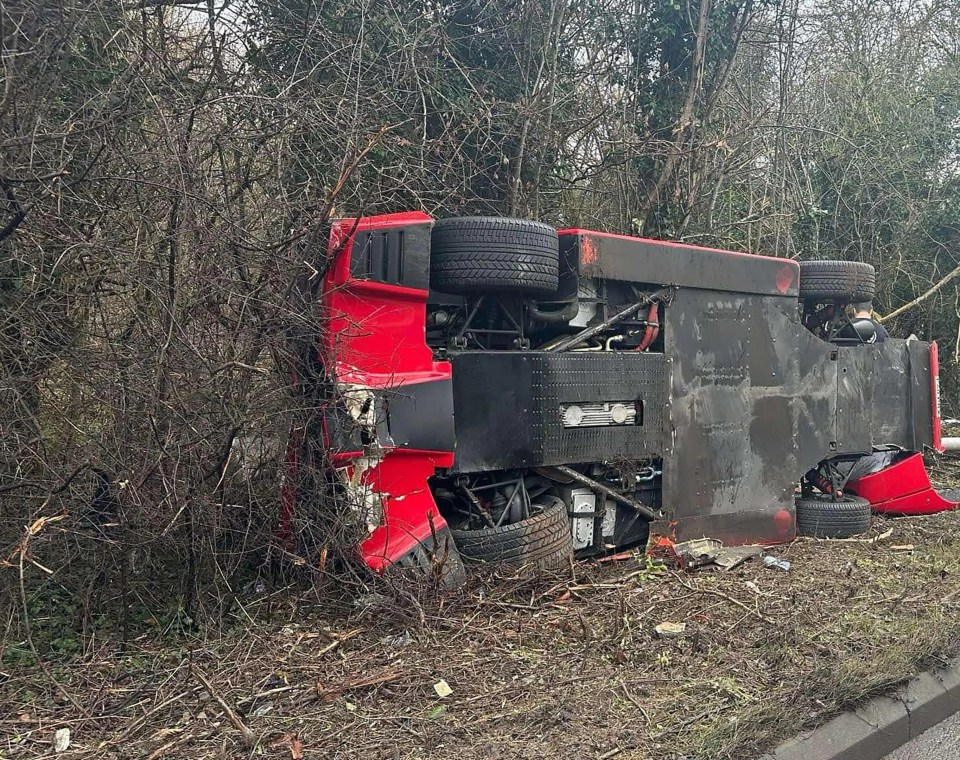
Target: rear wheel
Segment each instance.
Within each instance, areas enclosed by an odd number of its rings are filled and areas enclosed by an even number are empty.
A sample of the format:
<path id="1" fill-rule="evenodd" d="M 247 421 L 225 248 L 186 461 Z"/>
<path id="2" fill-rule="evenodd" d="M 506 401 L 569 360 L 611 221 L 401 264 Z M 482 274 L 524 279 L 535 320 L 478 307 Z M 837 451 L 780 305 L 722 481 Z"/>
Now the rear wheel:
<path id="1" fill-rule="evenodd" d="M 809 497 L 800 497 L 796 499 L 797 528 L 799 535 L 823 538 L 845 538 L 861 534 L 869 530 L 871 523 L 871 508 L 868 500 L 855 496 L 845 496 L 835 501 L 832 496 L 824 494 L 815 494 Z"/>
<path id="2" fill-rule="evenodd" d="M 806 301 L 819 302 L 826 301 L 859 302 L 872 300 L 875 293 L 875 270 L 872 265 L 860 262 L 840 261 L 805 261 L 800 263 L 799 298 Z"/>
<path id="3" fill-rule="evenodd" d="M 515 566 L 525 565 L 544 570 L 557 570 L 567 566 L 573 555 L 572 534 L 565 503 L 561 499 L 551 496 L 542 496 L 534 501 L 534 508 L 541 509 L 531 516 L 510 525 L 472 530 L 453 530 L 452 534 L 462 557 L 468 562 L 500 563 Z"/>
<path id="4" fill-rule="evenodd" d="M 432 232 L 431 255 L 431 285 L 435 290 L 446 293 L 464 294 L 488 291 L 509 291 L 527 293 L 552 293 L 557 290 L 559 281 L 559 244 L 556 229 L 545 224 L 526 220 L 491 217 L 463 217 L 437 221 Z"/>

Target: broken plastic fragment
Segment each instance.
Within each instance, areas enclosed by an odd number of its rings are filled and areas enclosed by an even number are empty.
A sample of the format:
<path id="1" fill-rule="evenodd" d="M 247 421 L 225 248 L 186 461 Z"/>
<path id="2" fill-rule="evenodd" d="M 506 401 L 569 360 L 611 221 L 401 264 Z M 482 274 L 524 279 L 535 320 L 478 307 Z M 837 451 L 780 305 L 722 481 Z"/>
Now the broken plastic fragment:
<path id="1" fill-rule="evenodd" d="M 433 688 L 439 697 L 443 698 L 452 694 L 453 690 L 445 680 L 442 679 L 434 684 Z"/>
<path id="2" fill-rule="evenodd" d="M 791 563 L 786 560 L 779 559 L 773 556 L 768 555 L 763 558 L 764 564 L 768 567 L 775 568 L 784 571 L 789 571 L 791 567 Z"/>
<path id="3" fill-rule="evenodd" d="M 69 748 L 71 740 L 71 733 L 69 728 L 62 728 L 55 731 L 53 747 L 55 753 L 63 753 Z"/>
<path id="4" fill-rule="evenodd" d="M 723 570 L 732 570 L 747 561 L 762 554 L 763 546 L 748 545 L 746 546 L 732 547 L 721 549 L 714 559 L 715 564 Z"/>
<path id="5" fill-rule="evenodd" d="M 394 647 L 404 647 L 412 644 L 414 640 L 408 631 L 405 630 L 400 634 L 388 636 L 381 640 L 383 644 Z"/>
<path id="6" fill-rule="evenodd" d="M 722 548 L 722 543 L 718 540 L 707 538 L 703 538 L 674 544 L 672 550 L 683 567 L 689 569 L 708 565 L 713 563 L 717 554 Z"/>
<path id="7" fill-rule="evenodd" d="M 686 630 L 686 622 L 677 622 L 664 621 L 656 626 L 655 630 L 658 636 L 662 638 L 677 638 L 683 636 Z"/>
<path id="8" fill-rule="evenodd" d="M 256 717 L 261 717 L 265 715 L 273 709 L 275 705 L 272 701 L 268 701 L 259 705 L 252 710 L 250 714 Z"/>

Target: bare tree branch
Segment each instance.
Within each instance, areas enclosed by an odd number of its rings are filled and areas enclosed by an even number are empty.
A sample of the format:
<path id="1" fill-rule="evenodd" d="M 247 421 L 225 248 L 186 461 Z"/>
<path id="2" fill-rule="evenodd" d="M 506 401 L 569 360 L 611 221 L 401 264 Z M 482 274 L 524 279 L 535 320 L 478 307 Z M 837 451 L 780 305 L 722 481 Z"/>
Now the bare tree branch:
<path id="1" fill-rule="evenodd" d="M 26 213 L 15 195 L 11 181 L 6 177 L 0 175 L 0 188 L 4 191 L 7 202 L 7 210 L 10 217 L 7 222 L 0 230 L 0 242 L 11 236 L 17 229 L 26 217 Z"/>

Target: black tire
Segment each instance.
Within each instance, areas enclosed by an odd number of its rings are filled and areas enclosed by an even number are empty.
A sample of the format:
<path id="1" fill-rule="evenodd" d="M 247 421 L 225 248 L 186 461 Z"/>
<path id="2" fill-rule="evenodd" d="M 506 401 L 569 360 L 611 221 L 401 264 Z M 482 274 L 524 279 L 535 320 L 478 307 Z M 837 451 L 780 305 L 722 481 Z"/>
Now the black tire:
<path id="1" fill-rule="evenodd" d="M 438 220 L 433 228 L 431 247 L 431 287 L 440 292 L 460 294 L 488 291 L 508 291 L 530 293 L 554 293 L 559 285 L 559 243 L 556 229 L 545 224 L 526 220 L 491 217 L 464 217 Z"/>
<path id="2" fill-rule="evenodd" d="M 542 570 L 559 570 L 567 566 L 573 555 L 573 547 L 571 527 L 564 502 L 557 497 L 541 497 L 540 501 L 544 506 L 542 511 L 512 525 L 474 530 L 453 530 L 452 534 L 462 557 L 468 563 L 480 562 L 505 564 L 513 566 L 527 566 Z"/>
<path id="3" fill-rule="evenodd" d="M 840 261 L 805 261 L 800 263 L 799 296 L 801 300 L 820 302 L 825 301 L 860 302 L 872 300 L 875 294 L 875 270 L 872 265 L 860 262 Z"/>
<path id="4" fill-rule="evenodd" d="M 868 501 L 860 497 L 846 495 L 836 502 L 828 495 L 817 494 L 808 498 L 800 497 L 796 499 L 797 526 L 799 535 L 823 538 L 846 538 L 867 532 L 871 524 L 871 507 Z"/>
<path id="5" fill-rule="evenodd" d="M 466 573 L 462 558 L 449 528 L 443 528 L 435 532 L 434 536 L 420 542 L 409 552 L 397 560 L 394 567 L 419 573 L 426 573 L 438 580 L 441 587 L 451 589 L 461 587 L 466 581 Z"/>

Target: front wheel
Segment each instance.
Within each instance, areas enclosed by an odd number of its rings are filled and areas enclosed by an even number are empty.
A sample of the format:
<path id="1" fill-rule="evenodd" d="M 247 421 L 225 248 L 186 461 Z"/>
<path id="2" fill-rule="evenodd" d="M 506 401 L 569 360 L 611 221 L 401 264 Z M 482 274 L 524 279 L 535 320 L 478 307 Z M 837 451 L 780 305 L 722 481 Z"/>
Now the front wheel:
<path id="1" fill-rule="evenodd" d="M 528 566 L 542 570 L 560 570 L 569 563 L 573 555 L 572 531 L 563 499 L 551 496 L 542 496 L 534 500 L 535 513 L 529 517 L 505 526 L 483 528 L 476 530 L 453 530 L 452 534 L 462 556 L 466 562 L 498 563 L 514 566 Z"/>

